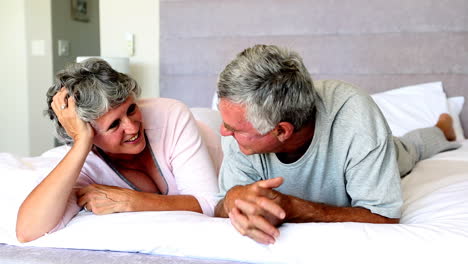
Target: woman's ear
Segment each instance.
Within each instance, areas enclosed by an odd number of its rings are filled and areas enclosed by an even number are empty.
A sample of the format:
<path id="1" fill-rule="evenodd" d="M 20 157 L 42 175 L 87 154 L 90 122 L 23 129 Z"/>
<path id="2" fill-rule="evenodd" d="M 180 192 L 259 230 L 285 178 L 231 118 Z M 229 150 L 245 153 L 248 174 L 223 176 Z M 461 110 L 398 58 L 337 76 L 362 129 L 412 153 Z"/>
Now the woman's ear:
<path id="1" fill-rule="evenodd" d="M 280 142 L 284 142 L 291 137 L 291 136 L 294 132 L 294 127 L 291 123 L 287 122 L 280 122 L 273 131 L 274 134 Z"/>

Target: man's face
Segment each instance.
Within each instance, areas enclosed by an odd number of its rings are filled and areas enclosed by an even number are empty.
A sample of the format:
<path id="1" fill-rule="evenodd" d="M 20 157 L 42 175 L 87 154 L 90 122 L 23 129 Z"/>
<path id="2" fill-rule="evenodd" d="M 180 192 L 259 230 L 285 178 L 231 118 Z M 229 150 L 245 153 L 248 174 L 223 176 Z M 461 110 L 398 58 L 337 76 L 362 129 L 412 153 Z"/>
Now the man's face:
<path id="1" fill-rule="evenodd" d="M 247 155 L 263 153 L 269 153 L 276 152 L 281 143 L 275 135 L 275 129 L 262 136 L 255 128 L 254 128 L 250 122 L 246 120 L 245 115 L 246 110 L 244 105 L 233 103 L 225 99 L 221 99 L 218 106 L 223 120 L 223 123 L 220 128 L 220 132 L 222 136 L 233 136 L 236 140 L 239 146 L 239 148 L 243 153 Z"/>

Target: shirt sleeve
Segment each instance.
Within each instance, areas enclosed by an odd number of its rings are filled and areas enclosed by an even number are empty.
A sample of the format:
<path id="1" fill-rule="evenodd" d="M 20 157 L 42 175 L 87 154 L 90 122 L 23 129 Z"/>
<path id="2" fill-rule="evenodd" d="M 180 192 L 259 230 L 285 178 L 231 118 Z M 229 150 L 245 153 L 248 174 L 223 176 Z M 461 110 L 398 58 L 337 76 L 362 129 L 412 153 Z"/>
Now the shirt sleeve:
<path id="1" fill-rule="evenodd" d="M 348 194 L 351 198 L 352 207 L 363 207 L 368 209 L 372 212 L 390 218 L 400 218 L 402 202 L 401 194 L 400 179 L 398 171 L 398 167 L 395 161 L 395 155 L 392 136 L 390 134 L 387 140 L 378 145 L 370 151 L 350 168 L 346 171 L 347 187 Z"/>
<path id="2" fill-rule="evenodd" d="M 256 158 L 257 155 L 253 155 L 250 157 L 248 157 L 239 150 L 237 143 L 232 137 L 225 137 L 221 140 L 223 141 L 223 146 L 224 158 L 222 162 L 220 171 L 219 180 L 219 188 L 218 199 L 222 199 L 226 194 L 228 190 L 235 186 L 240 185 L 247 185 L 258 181 L 262 179 L 258 172 L 252 165 L 250 158 Z"/>
<path id="3" fill-rule="evenodd" d="M 351 205 L 354 207 L 362 207 L 368 209 L 372 212 L 390 218 L 401 218 L 402 195 L 401 191 L 400 178 L 393 139 L 391 132 L 383 116 L 370 97 L 366 96 L 360 96 L 352 99 L 351 108 L 355 110 L 351 122 L 360 122 L 360 128 L 352 132 L 354 135 L 348 149 L 348 157 L 345 171 L 346 185 L 346 190 L 351 199 Z"/>
<path id="4" fill-rule="evenodd" d="M 82 171 L 73 189 L 67 202 L 67 205 L 63 216 L 59 223 L 50 231 L 48 232 L 51 233 L 57 231 L 65 227 L 68 222 L 82 209 L 78 206 L 76 192 L 79 188 L 82 188 L 91 184 L 95 182 Z"/>
<path id="5" fill-rule="evenodd" d="M 209 216 L 214 216 L 214 208 L 217 202 L 216 193 L 218 192 L 217 183 L 217 176 L 214 164 L 206 146 L 202 139 L 196 122 L 188 108 L 181 103 L 177 103 L 171 110 L 171 116 L 169 121 L 172 125 L 168 126 L 168 129 L 173 129 L 172 148 L 170 156 L 170 163 L 172 168 L 172 172 L 176 180 L 178 190 L 180 194 L 193 195 L 197 200 L 204 213 Z M 212 139 L 219 141 L 219 137 Z"/>

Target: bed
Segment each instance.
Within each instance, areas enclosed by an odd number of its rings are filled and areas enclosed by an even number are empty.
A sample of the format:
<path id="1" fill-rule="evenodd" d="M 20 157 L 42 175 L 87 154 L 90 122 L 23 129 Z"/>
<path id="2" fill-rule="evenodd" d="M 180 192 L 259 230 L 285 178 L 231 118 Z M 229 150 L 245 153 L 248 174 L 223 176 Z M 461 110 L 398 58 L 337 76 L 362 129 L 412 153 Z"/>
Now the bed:
<path id="1" fill-rule="evenodd" d="M 32 242 L 21 244 L 16 241 L 14 230 L 17 209 L 24 198 L 66 152 L 66 147 L 57 147 L 37 157 L 17 157 L 8 153 L 0 153 L 0 174 L 3 178 L 0 188 L 0 199 L 3 203 L 0 225 L 0 263 L 197 263 L 308 263 L 312 260 L 319 262 L 334 263 L 340 261 L 366 263 L 378 262 L 394 263 L 404 258 L 405 262 L 414 261 L 421 263 L 466 263 L 465 247 L 468 243 L 468 140 L 465 140 L 458 117 L 464 101 L 446 97 L 441 81 L 400 88 L 382 93 L 372 95 L 390 121 L 390 127 L 398 134 L 435 121 L 440 112 L 450 112 L 455 118 L 457 139 L 462 145 L 460 149 L 441 153 L 427 160 L 419 162 L 414 170 L 402 180 L 404 198 L 403 215 L 399 225 L 388 225 L 353 223 L 322 223 L 284 224 L 280 229 L 281 235 L 274 245 L 264 246 L 238 234 L 227 219 L 213 218 L 191 212 L 154 212 L 124 213 L 99 216 L 82 211 L 63 229 Z M 195 118 L 213 128 L 219 126 L 221 120 L 217 111 L 207 108 L 191 108 Z M 412 119 L 414 115 L 401 115 L 400 111 L 405 111 L 404 107 L 394 107 L 395 103 L 410 99 L 413 112 L 417 107 L 418 125 Z M 399 122 L 393 123 L 396 118 Z"/>
<path id="2" fill-rule="evenodd" d="M 398 135 L 415 128 L 433 125 L 439 113 L 450 112 L 455 120 L 457 139 L 462 145 L 458 150 L 441 153 L 420 163 L 402 182 L 404 202 L 401 224 L 387 225 L 352 223 L 322 223 L 284 224 L 280 229 L 281 235 L 275 244 L 268 246 L 258 244 L 236 232 L 227 219 L 213 218 L 190 212 L 155 212 L 131 213 L 97 216 L 82 211 L 64 229 L 26 244 L 16 242 L 14 230 L 18 206 L 27 194 L 63 155 L 63 149 L 57 148 L 37 157 L 18 157 L 8 153 L 0 153 L 0 200 L 2 204 L 2 216 L 0 220 L 0 263 L 261 263 L 468 263 L 466 248 L 468 244 L 468 139 L 468 107 L 462 107 L 468 95 L 468 25 L 466 21 L 468 2 L 463 0 L 441 1 L 414 0 L 378 1 L 357 0 L 349 3 L 321 0 L 273 1 L 161 0 L 160 73 L 161 96 L 179 99 L 192 107 L 194 116 L 215 130 L 220 119 L 212 104 L 217 75 L 231 58 L 242 49 L 257 43 L 277 44 L 297 50 L 303 57 L 314 79 L 339 79 L 356 84 L 371 93 L 389 122 L 393 132 Z"/>

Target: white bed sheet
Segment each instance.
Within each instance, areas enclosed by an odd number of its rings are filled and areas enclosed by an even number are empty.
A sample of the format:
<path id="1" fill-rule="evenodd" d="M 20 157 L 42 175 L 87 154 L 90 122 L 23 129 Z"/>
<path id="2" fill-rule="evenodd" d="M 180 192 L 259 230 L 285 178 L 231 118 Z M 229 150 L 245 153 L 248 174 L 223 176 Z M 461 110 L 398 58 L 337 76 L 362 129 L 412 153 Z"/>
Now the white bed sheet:
<path id="1" fill-rule="evenodd" d="M 400 225 L 391 225 L 352 223 L 320 223 L 284 224 L 280 229 L 281 235 L 275 244 L 267 246 L 258 244 L 236 232 L 227 219 L 211 218 L 200 214 L 188 212 L 156 212 L 126 213 L 97 216 L 90 213 L 82 212 L 69 223 L 66 228 L 24 245 L 29 246 L 68 248 L 138 252 L 152 254 L 182 256 L 199 258 L 235 260 L 257 263 L 334 263 L 340 261 L 347 263 L 408 263 L 412 261 L 416 263 L 468 263 L 468 256 L 465 252 L 468 242 L 468 139 L 459 150 L 439 154 L 433 158 L 418 163 L 414 171 L 401 182 L 405 201 Z M 2 216 L 0 220 L 0 243 L 22 245 L 16 241 L 14 231 L 17 209 L 26 195 L 47 173 L 63 154 L 63 149 L 59 148 L 39 157 L 29 158 L 16 157 L 6 153 L 0 153 L 0 200 L 2 204 Z"/>

